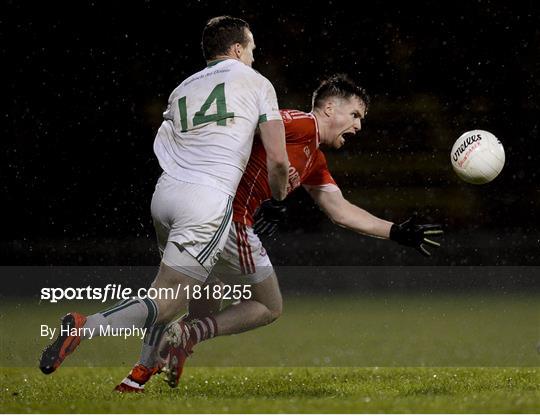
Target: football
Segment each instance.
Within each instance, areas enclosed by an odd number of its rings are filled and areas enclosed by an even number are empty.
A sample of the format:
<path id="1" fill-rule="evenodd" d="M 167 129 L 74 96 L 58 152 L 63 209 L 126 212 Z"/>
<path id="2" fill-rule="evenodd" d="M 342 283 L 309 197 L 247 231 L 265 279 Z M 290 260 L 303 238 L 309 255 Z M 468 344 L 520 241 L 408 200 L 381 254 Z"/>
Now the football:
<path id="1" fill-rule="evenodd" d="M 505 163 L 505 152 L 502 144 L 492 133 L 482 130 L 472 130 L 464 133 L 457 139 L 452 148 L 450 157 L 453 169 L 460 178 L 465 181 L 472 184 L 485 184 L 490 182 L 498 176 L 502 170 Z"/>

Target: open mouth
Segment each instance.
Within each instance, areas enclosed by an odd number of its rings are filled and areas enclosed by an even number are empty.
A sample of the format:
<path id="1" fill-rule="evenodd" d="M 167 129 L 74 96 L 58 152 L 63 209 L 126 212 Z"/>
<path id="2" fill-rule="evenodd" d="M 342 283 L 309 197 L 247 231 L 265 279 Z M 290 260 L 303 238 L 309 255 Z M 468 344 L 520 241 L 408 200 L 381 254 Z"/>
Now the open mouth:
<path id="1" fill-rule="evenodd" d="M 355 133 L 351 132 L 345 132 L 340 136 L 341 138 L 341 145 L 345 144 L 345 142 L 349 139 L 354 137 L 355 135 Z"/>

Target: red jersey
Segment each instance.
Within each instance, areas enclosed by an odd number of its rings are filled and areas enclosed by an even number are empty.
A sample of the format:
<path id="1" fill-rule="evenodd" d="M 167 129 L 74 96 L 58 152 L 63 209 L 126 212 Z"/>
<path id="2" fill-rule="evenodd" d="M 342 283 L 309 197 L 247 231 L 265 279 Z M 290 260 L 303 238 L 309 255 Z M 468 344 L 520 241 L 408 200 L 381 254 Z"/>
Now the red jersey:
<path id="1" fill-rule="evenodd" d="M 289 169 L 289 181 L 287 189 L 287 195 L 301 185 L 307 188 L 320 188 L 331 191 L 339 190 L 328 169 L 326 159 L 319 147 L 319 136 L 317 123 L 315 118 L 312 114 L 294 110 L 280 110 L 285 127 L 286 141 L 286 148 L 290 164 Z M 266 163 L 266 153 L 260 137 L 255 136 L 252 152 L 244 174 L 239 184 L 233 205 L 233 221 L 252 226 L 254 213 L 264 200 L 271 198 L 271 191 L 268 181 L 268 175 Z"/>

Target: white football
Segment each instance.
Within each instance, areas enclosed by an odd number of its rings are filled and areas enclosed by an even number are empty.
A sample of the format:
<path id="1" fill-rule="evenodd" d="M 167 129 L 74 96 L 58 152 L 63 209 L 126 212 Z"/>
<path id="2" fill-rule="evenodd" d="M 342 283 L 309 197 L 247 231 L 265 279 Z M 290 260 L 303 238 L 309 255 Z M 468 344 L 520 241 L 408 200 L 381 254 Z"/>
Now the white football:
<path id="1" fill-rule="evenodd" d="M 490 182 L 497 177 L 502 170 L 505 162 L 505 154 L 503 146 L 499 140 L 491 133 L 483 130 L 472 130 L 461 135 L 454 144 L 451 151 L 451 160 L 452 166 L 457 175 L 463 180 L 472 184 L 484 184 Z"/>

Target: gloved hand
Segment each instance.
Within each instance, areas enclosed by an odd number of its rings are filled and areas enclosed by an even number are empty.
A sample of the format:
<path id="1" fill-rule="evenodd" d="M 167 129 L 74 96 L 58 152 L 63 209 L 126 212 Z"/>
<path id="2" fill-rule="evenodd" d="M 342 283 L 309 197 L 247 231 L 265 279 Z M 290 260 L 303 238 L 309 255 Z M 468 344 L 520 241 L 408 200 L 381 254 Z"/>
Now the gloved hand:
<path id="1" fill-rule="evenodd" d="M 440 224 L 418 224 L 416 215 L 413 216 L 401 224 L 393 224 L 390 231 L 390 239 L 400 244 L 416 248 L 419 251 L 425 256 L 431 256 L 430 252 L 424 246 L 439 247 L 440 243 L 434 241 L 426 237 L 444 234 Z"/>
<path id="2" fill-rule="evenodd" d="M 285 220 L 287 213 L 287 208 L 283 201 L 279 201 L 273 198 L 271 198 L 263 202 L 256 213 L 254 219 L 254 232 L 260 236 L 266 235 L 271 237 L 277 229 L 279 223 Z"/>

